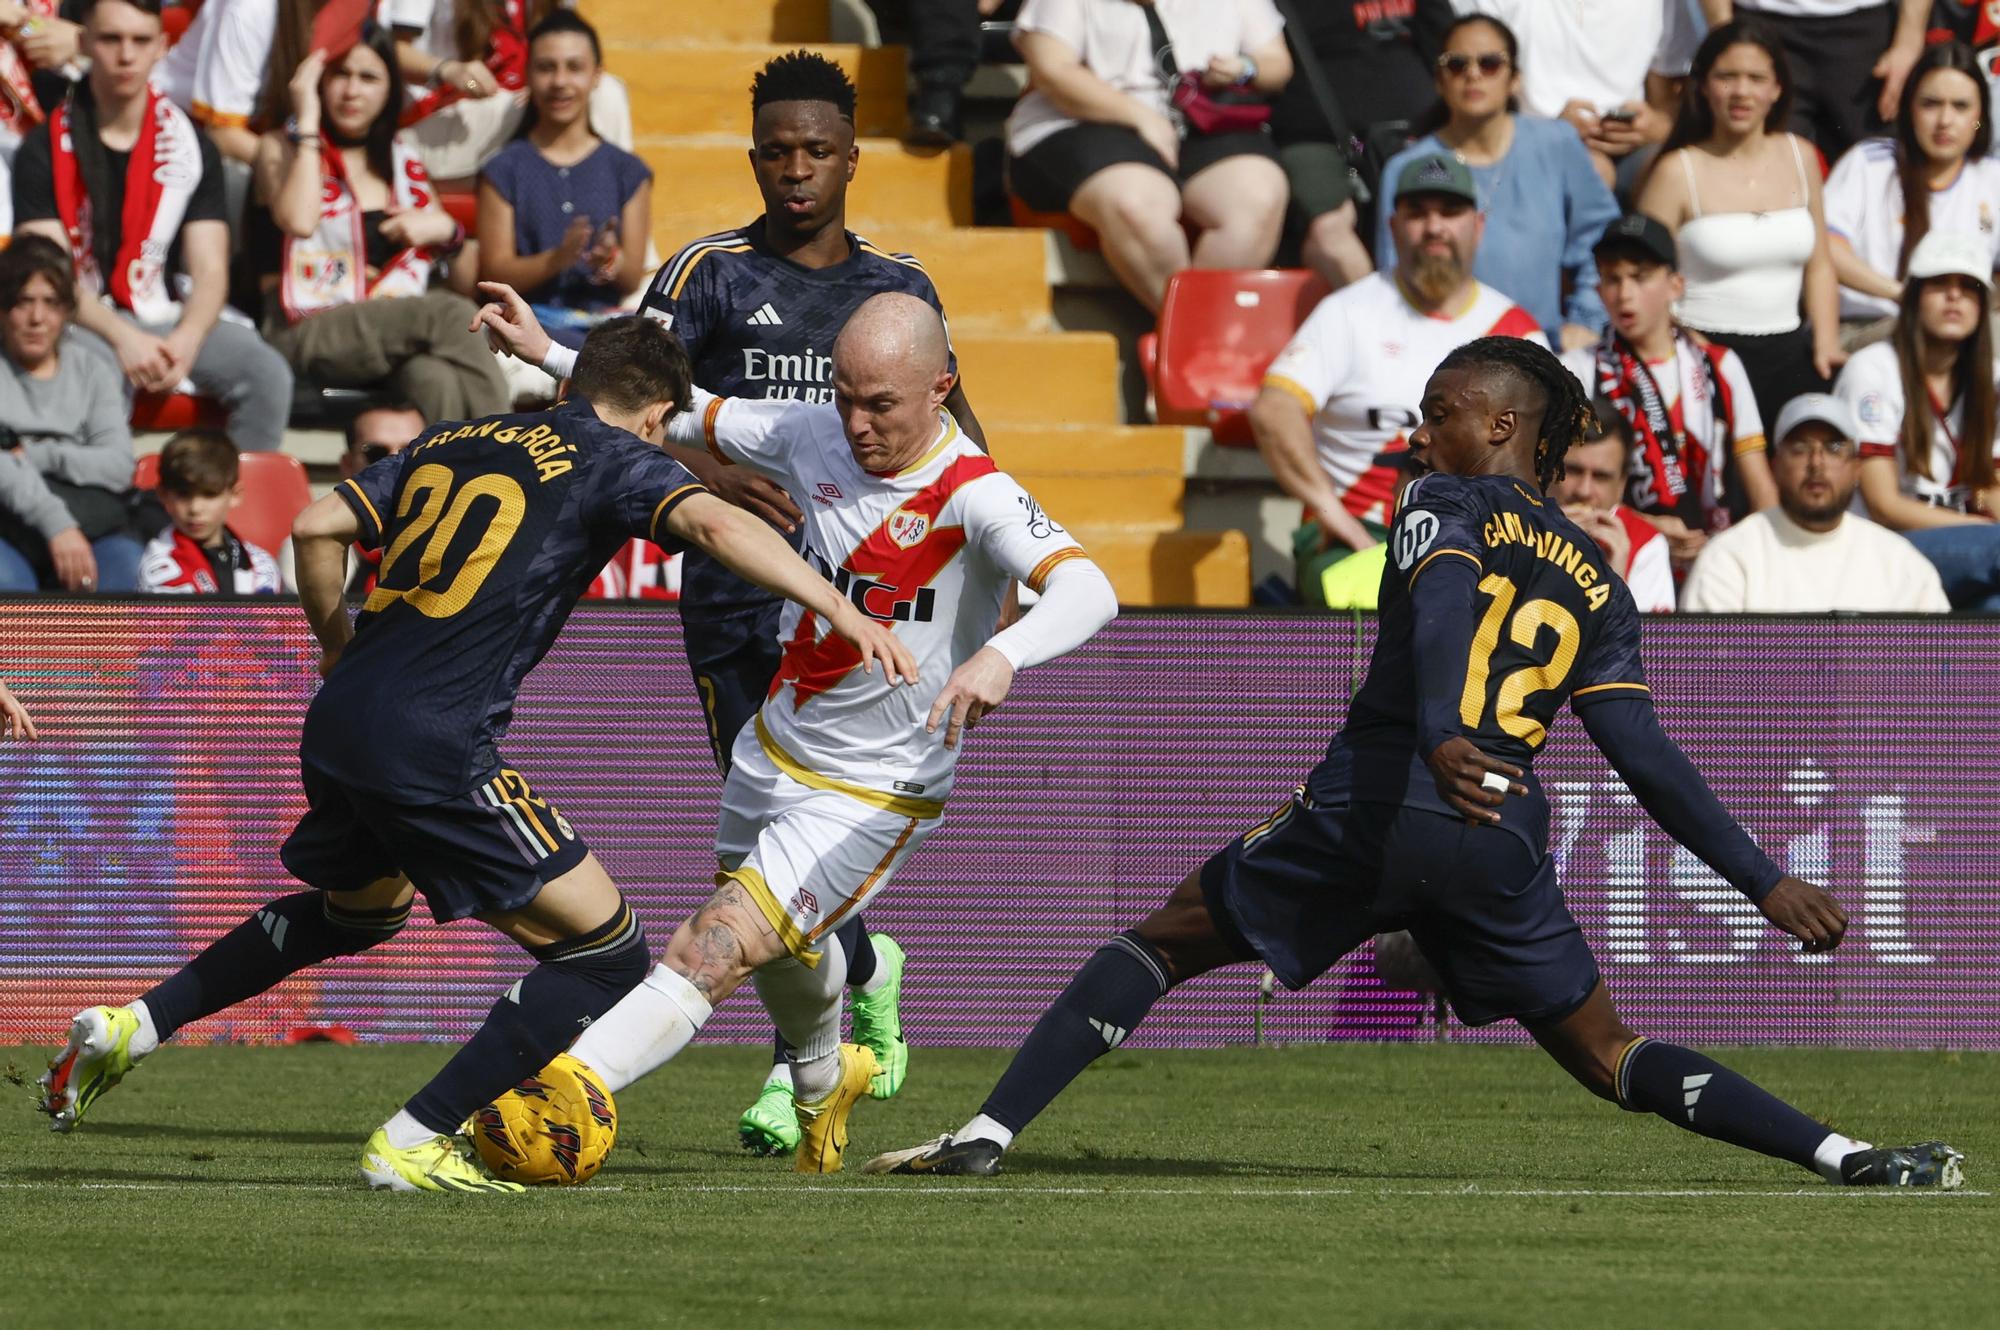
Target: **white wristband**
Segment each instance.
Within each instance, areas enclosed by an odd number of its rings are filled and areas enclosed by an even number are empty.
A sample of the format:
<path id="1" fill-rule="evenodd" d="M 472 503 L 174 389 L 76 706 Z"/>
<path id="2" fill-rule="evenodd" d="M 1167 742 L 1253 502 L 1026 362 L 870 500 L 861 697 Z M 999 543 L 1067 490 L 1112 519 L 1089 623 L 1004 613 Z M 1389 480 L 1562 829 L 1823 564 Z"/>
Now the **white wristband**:
<path id="1" fill-rule="evenodd" d="M 540 364 L 540 368 L 558 381 L 569 378 L 573 374 L 579 353 L 573 349 L 551 340 L 550 347 Z"/>

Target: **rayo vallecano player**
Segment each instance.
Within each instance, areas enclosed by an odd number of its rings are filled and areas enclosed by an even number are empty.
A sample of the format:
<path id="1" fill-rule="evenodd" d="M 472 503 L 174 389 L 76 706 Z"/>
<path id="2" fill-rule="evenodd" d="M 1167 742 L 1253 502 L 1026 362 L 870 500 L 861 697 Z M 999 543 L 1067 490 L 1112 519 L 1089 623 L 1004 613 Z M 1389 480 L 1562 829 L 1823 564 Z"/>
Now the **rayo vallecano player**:
<path id="1" fill-rule="evenodd" d="M 696 386 L 722 397 L 831 402 L 831 356 L 835 338 L 864 300 L 887 291 L 912 295 L 944 313 L 931 279 L 911 255 L 887 253 L 845 229 L 846 193 L 858 163 L 854 121 L 856 89 L 836 63 L 802 49 L 772 59 L 753 80 L 751 163 L 766 212 L 748 225 L 688 243 L 655 275 L 643 299 L 641 311 L 669 325 L 689 352 Z M 699 550 L 684 555 L 681 608 L 691 669 L 719 767 L 727 774 L 736 738 L 762 703 L 780 666 L 779 599 L 742 579 Z M 897 1011 L 904 954 L 891 938 L 872 938 L 858 913 L 839 930 L 848 957 L 854 1040 L 872 1049 L 882 1070 L 870 1087 L 873 1097 L 888 1098 L 899 1089 L 908 1062 Z M 802 514 L 783 489 L 749 468 L 724 467 L 702 449 L 668 450 L 718 495 L 763 517 L 797 540 Z M 776 1061 L 759 1097 L 739 1120 L 744 1147 L 760 1153 L 790 1153 L 799 1139 L 781 1040 Z M 984 437 L 956 381 L 944 404 L 966 436 L 984 448 Z M 517 353 L 561 379 L 573 360 L 573 352 L 519 347 Z"/>

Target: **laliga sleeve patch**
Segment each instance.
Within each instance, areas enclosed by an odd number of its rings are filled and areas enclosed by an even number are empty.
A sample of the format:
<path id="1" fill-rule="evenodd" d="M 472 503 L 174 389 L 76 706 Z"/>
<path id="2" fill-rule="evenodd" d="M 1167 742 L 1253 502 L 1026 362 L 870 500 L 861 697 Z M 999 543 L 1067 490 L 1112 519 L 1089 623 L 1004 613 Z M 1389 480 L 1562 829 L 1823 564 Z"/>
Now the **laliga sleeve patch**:
<path id="1" fill-rule="evenodd" d="M 1394 536 L 1394 555 L 1399 571 L 1409 572 L 1434 543 L 1441 529 L 1439 521 L 1432 513 L 1422 509 L 1413 509 L 1402 515 L 1398 522 Z"/>

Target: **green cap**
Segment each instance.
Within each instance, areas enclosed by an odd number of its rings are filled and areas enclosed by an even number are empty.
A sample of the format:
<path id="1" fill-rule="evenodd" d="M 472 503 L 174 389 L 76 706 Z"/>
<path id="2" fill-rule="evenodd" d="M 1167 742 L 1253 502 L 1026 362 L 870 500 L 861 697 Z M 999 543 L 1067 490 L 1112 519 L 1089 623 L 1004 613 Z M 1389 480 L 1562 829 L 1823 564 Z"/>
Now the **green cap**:
<path id="1" fill-rule="evenodd" d="M 1480 201 L 1476 184 L 1469 168 L 1455 156 L 1444 153 L 1430 153 L 1418 157 L 1405 164 L 1395 182 L 1394 203 L 1411 194 L 1439 194 L 1462 198 L 1477 207 Z"/>

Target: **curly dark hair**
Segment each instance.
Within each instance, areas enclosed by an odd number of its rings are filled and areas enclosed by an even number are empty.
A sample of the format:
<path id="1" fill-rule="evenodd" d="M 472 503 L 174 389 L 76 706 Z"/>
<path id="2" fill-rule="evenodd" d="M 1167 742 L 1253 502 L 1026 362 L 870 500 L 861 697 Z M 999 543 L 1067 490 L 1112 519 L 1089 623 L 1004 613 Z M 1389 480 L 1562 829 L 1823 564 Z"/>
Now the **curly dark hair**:
<path id="1" fill-rule="evenodd" d="M 751 87 L 753 116 L 769 104 L 788 101 L 808 101 L 829 103 L 851 124 L 855 118 L 857 90 L 843 69 L 835 61 L 802 48 L 772 58 L 754 78 Z"/>
<path id="2" fill-rule="evenodd" d="M 1578 379 L 1544 346 L 1515 337 L 1491 336 L 1480 338 L 1455 349 L 1440 362 L 1438 369 L 1468 369 L 1505 374 L 1534 399 L 1523 408 L 1539 412 L 1534 459 L 1537 481 L 1545 491 L 1563 476 L 1563 458 L 1572 445 L 1598 437 L 1599 425 L 1596 410 Z"/>

